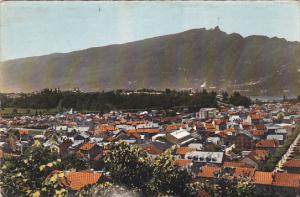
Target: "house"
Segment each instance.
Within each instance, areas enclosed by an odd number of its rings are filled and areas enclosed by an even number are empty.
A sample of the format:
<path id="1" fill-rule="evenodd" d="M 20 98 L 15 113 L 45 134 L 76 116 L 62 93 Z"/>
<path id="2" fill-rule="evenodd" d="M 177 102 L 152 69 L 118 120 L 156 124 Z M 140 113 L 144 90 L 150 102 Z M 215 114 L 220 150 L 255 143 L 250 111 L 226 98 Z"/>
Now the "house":
<path id="1" fill-rule="evenodd" d="M 212 179 L 216 178 L 217 174 L 221 172 L 222 168 L 220 167 L 216 167 L 205 165 L 206 166 L 202 166 L 199 170 L 198 175 L 197 173 L 197 177 L 203 180 L 214 180 Z"/>
<path id="2" fill-rule="evenodd" d="M 89 159 L 96 157 L 96 156 L 102 152 L 102 147 L 101 147 L 95 143 L 85 143 L 79 147 L 79 152 L 84 155 Z"/>
<path id="3" fill-rule="evenodd" d="M 255 150 L 253 151 L 252 151 L 241 160 L 240 162 L 244 163 L 249 166 L 251 166 L 257 169 L 262 169 L 264 165 L 269 157 L 269 152 L 266 150 Z"/>
<path id="4" fill-rule="evenodd" d="M 256 171 L 256 169 L 255 168 L 243 167 L 235 167 L 233 172 L 232 176 L 237 178 L 246 177 L 252 179 L 253 179 L 254 175 Z"/>
<path id="5" fill-rule="evenodd" d="M 273 177 L 272 187 L 273 185 L 273 193 L 281 195 L 286 195 L 293 196 L 300 195 L 300 174 L 290 173 L 274 173 Z"/>
<path id="6" fill-rule="evenodd" d="M 193 151 L 195 149 L 193 149 L 189 147 L 177 147 L 175 151 L 175 154 L 179 156 L 179 158 L 183 159 L 185 155 L 189 152 Z"/>
<path id="7" fill-rule="evenodd" d="M 291 173 L 300 173 L 300 159 L 293 159 L 291 160 L 290 160 L 286 162 L 283 164 L 283 168 L 286 172 Z"/>
<path id="8" fill-rule="evenodd" d="M 272 135 L 267 135 L 267 140 L 272 140 L 273 139 L 278 141 L 279 143 L 279 145 L 283 145 L 284 141 L 284 136 L 279 134 L 273 134 L 275 135 L 270 134 Z"/>
<path id="9" fill-rule="evenodd" d="M 267 140 L 262 140 L 256 143 L 256 147 L 257 149 L 261 149 L 268 150 L 271 154 L 274 153 L 277 148 L 278 148 L 279 144 L 278 140 L 274 139 L 265 139 Z"/>
<path id="10" fill-rule="evenodd" d="M 89 137 L 90 137 L 88 134 L 84 133 L 81 133 L 77 134 L 74 138 L 74 140 L 83 140 L 84 142 L 88 142 L 89 141 Z"/>
<path id="11" fill-rule="evenodd" d="M 272 185 L 274 173 L 272 172 L 270 172 L 256 171 L 253 179 L 253 183 L 255 186 L 255 188 L 257 193 L 267 193 L 271 195 L 273 185 L 272 187 Z"/>
<path id="12" fill-rule="evenodd" d="M 191 171 L 191 167 L 193 163 L 192 164 L 192 160 L 181 159 L 177 159 L 176 161 L 175 159 L 175 165 L 181 168 L 181 169 L 185 169 L 190 172 Z"/>
<path id="13" fill-rule="evenodd" d="M 143 150 L 151 157 L 154 158 L 158 156 L 166 150 L 172 147 L 172 145 L 166 142 L 157 141 L 153 141 L 153 142 L 146 144 L 142 144 L 140 145 Z"/>
<path id="14" fill-rule="evenodd" d="M 73 143 L 74 142 L 70 139 L 66 139 L 64 140 L 63 141 L 63 142 L 59 144 L 59 151 L 60 155 L 64 155 L 68 153 L 69 146 L 70 147 Z"/>
<path id="15" fill-rule="evenodd" d="M 198 151 L 203 150 L 203 144 L 201 143 L 190 143 L 188 146 L 188 147 Z"/>
<path id="16" fill-rule="evenodd" d="M 195 167 L 198 171 L 199 167 L 200 167 L 206 164 L 211 164 L 217 166 L 222 166 L 223 159 L 224 155 L 224 152 L 217 152 L 199 151 L 192 151 L 185 154 L 185 158 L 184 159 L 192 160 L 194 165 L 192 166 Z"/>
<path id="17" fill-rule="evenodd" d="M 214 119 L 216 120 L 213 120 L 212 124 L 213 124 L 216 129 L 216 130 L 220 130 L 221 131 L 225 130 L 227 125 L 226 126 L 226 121 L 224 120 L 218 119 Z"/>
<path id="18" fill-rule="evenodd" d="M 216 113 L 219 111 L 215 108 L 201 108 L 199 112 L 197 113 L 196 114 L 196 118 L 199 119 L 203 120 L 208 119 L 212 119 L 216 117 Z"/>
<path id="19" fill-rule="evenodd" d="M 259 141 L 260 140 L 264 138 L 265 136 L 265 132 L 262 130 L 251 130 L 251 134 L 252 134 L 254 139 Z"/>
<path id="20" fill-rule="evenodd" d="M 250 124 L 251 125 L 258 125 L 263 124 L 263 116 L 261 114 L 257 113 L 251 113 L 253 114 L 249 114 L 246 119 L 246 122 Z"/>
<path id="21" fill-rule="evenodd" d="M 245 131 L 241 132 L 239 132 L 235 137 L 234 142 L 236 149 L 241 150 L 251 150 L 253 147 L 253 136 L 249 133 Z"/>
<path id="22" fill-rule="evenodd" d="M 241 162 L 224 162 L 223 167 L 227 168 L 225 167 L 240 168 L 249 168 L 253 167 L 245 163 Z"/>
<path id="23" fill-rule="evenodd" d="M 74 192 L 74 193 L 80 190 L 86 186 L 96 184 L 102 176 L 102 173 L 90 171 L 81 171 L 79 172 L 65 172 L 65 175 L 61 178 L 61 182 L 64 187 L 72 193 Z"/>
<path id="24" fill-rule="evenodd" d="M 173 144 L 184 145 L 188 143 L 192 143 L 190 142 L 194 141 L 194 137 L 193 139 L 190 132 L 189 132 L 185 129 L 182 129 L 175 131 L 167 134 L 166 137 L 167 141 Z"/>

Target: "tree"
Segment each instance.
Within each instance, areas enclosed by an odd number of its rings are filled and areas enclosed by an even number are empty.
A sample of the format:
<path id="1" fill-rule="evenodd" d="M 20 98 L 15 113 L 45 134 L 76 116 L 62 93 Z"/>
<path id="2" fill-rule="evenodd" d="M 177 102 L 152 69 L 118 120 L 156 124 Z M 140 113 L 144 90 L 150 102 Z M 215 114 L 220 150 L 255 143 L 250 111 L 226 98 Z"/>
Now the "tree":
<path id="1" fill-rule="evenodd" d="M 168 150 L 154 160 L 151 160 L 146 153 L 136 146 L 131 146 L 122 141 L 118 143 L 111 144 L 107 147 L 109 151 L 107 155 L 104 158 L 105 165 L 110 174 L 113 183 L 129 189 L 133 189 L 146 195 L 147 196 L 168 195 L 191 196 L 196 195 L 198 188 L 192 182 L 192 175 L 185 170 L 183 170 L 176 166 L 172 154 L 172 150 Z"/>
<path id="2" fill-rule="evenodd" d="M 51 172 L 78 168 L 74 164 L 62 161 L 57 154 L 53 153 L 42 147 L 37 140 L 32 146 L 27 149 L 23 155 L 17 156 L 12 156 L 4 157 L 4 160 L 1 164 L 1 172 L 0 176 L 1 180 L 0 186 L 4 193 L 9 196 L 52 196 L 58 194 L 64 194 L 63 190 L 59 186 L 58 180 L 56 180 L 58 175 L 53 175 Z"/>
<path id="3" fill-rule="evenodd" d="M 234 92 L 229 99 L 229 102 L 235 106 L 240 106 L 249 107 L 251 103 L 251 99 L 245 96 L 243 96 L 238 92 Z"/>
<path id="4" fill-rule="evenodd" d="M 231 196 L 234 197 L 250 197 L 255 196 L 255 189 L 253 184 L 249 178 L 239 177 L 241 178 L 234 177 L 223 169 L 221 173 L 216 174 L 216 177 L 213 182 L 209 183 L 212 184 L 208 187 L 207 191 L 210 191 L 210 194 L 215 197 Z"/>
<path id="5" fill-rule="evenodd" d="M 191 185 L 192 177 L 186 170 L 183 170 L 176 166 L 172 155 L 172 150 L 168 149 L 165 152 L 155 159 L 154 163 L 153 178 L 151 185 L 151 189 L 153 193 L 158 194 L 168 195 L 191 196 L 196 195 L 197 190 Z"/>
<path id="6" fill-rule="evenodd" d="M 136 146 L 129 145 L 123 141 L 116 143 L 108 145 L 109 152 L 104 158 L 105 166 L 109 172 L 113 181 L 120 185 L 124 185 L 130 188 L 139 188 L 144 189 L 146 184 L 151 178 L 152 170 L 150 160 L 147 156 L 147 154 Z"/>

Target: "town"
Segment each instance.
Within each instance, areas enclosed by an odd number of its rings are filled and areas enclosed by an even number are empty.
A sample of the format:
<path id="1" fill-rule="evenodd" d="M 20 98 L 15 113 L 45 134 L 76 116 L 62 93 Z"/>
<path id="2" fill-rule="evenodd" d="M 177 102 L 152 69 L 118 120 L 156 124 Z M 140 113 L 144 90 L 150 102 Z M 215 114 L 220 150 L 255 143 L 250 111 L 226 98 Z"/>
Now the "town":
<path id="1" fill-rule="evenodd" d="M 144 110 L 133 112 L 115 110 L 107 113 L 81 113 L 72 109 L 52 115 L 23 115 L 11 117 L 0 117 L 0 152 L 1 166 L 5 165 L 5 157 L 21 157 L 31 146 L 37 146 L 57 155 L 62 159 L 71 154 L 75 154 L 86 165 L 87 169 L 76 171 L 61 171 L 62 187 L 67 191 L 74 194 L 89 185 L 95 184 L 109 178 L 103 159 L 109 150 L 106 148 L 111 144 L 125 143 L 130 146 L 137 147 L 153 160 L 157 158 L 167 150 L 171 150 L 172 158 L 177 167 L 190 173 L 193 179 L 204 182 L 209 181 L 213 182 L 218 180 L 223 173 L 236 178 L 245 178 L 254 185 L 256 194 L 277 195 L 282 196 L 286 195 L 295 196 L 300 194 L 300 102 L 278 101 L 276 102 L 263 102 L 252 104 L 248 107 L 219 103 L 217 107 L 201 108 L 192 113 L 187 110 L 175 111 L 174 115 L 168 117 L 165 110 Z M 197 196 L 212 196 L 208 191 L 202 190 Z M 217 95 L 218 100 L 222 100 L 222 95 Z M 3 183 L 0 187 L 5 190 Z"/>

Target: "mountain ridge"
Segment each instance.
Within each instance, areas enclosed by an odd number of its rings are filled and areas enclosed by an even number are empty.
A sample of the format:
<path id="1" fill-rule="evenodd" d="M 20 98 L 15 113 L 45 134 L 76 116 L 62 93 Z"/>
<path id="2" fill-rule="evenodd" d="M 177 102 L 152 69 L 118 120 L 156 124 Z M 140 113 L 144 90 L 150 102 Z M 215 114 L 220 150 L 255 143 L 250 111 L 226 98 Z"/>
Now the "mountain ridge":
<path id="1" fill-rule="evenodd" d="M 244 37 L 237 33 L 226 34 L 217 27 L 209 30 L 203 28 L 193 29 L 178 33 L 154 37 L 122 44 L 115 44 L 99 47 L 95 47 L 64 53 L 54 53 L 45 55 L 8 60 L 0 63 L 0 91 L 12 90 L 25 92 L 39 90 L 45 88 L 57 88 L 67 89 L 78 87 L 86 91 L 105 90 L 123 88 L 127 89 L 146 88 L 154 88 L 159 89 L 172 88 L 176 89 L 185 88 L 202 88 L 201 85 L 206 84 L 208 89 L 222 89 L 230 91 L 241 90 L 248 94 L 257 95 L 268 94 L 272 95 L 293 94 L 299 94 L 298 86 L 300 85 L 300 58 L 296 55 L 300 53 L 300 42 L 290 41 L 280 38 L 255 35 Z M 23 66 L 23 73 L 18 73 L 19 66 Z"/>

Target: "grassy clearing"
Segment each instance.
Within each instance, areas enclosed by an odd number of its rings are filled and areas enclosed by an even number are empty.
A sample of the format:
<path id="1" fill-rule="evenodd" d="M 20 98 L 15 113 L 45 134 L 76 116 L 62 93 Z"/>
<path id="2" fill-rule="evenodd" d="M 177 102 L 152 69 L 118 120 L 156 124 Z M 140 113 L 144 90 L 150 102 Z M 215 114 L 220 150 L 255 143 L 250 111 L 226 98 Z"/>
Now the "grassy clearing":
<path id="1" fill-rule="evenodd" d="M 55 108 L 53 109 L 39 109 L 21 108 L 0 108 L 0 115 L 3 116 L 14 116 L 27 115 L 34 116 L 32 115 L 49 114 L 54 114 L 59 112 L 59 110 Z"/>

